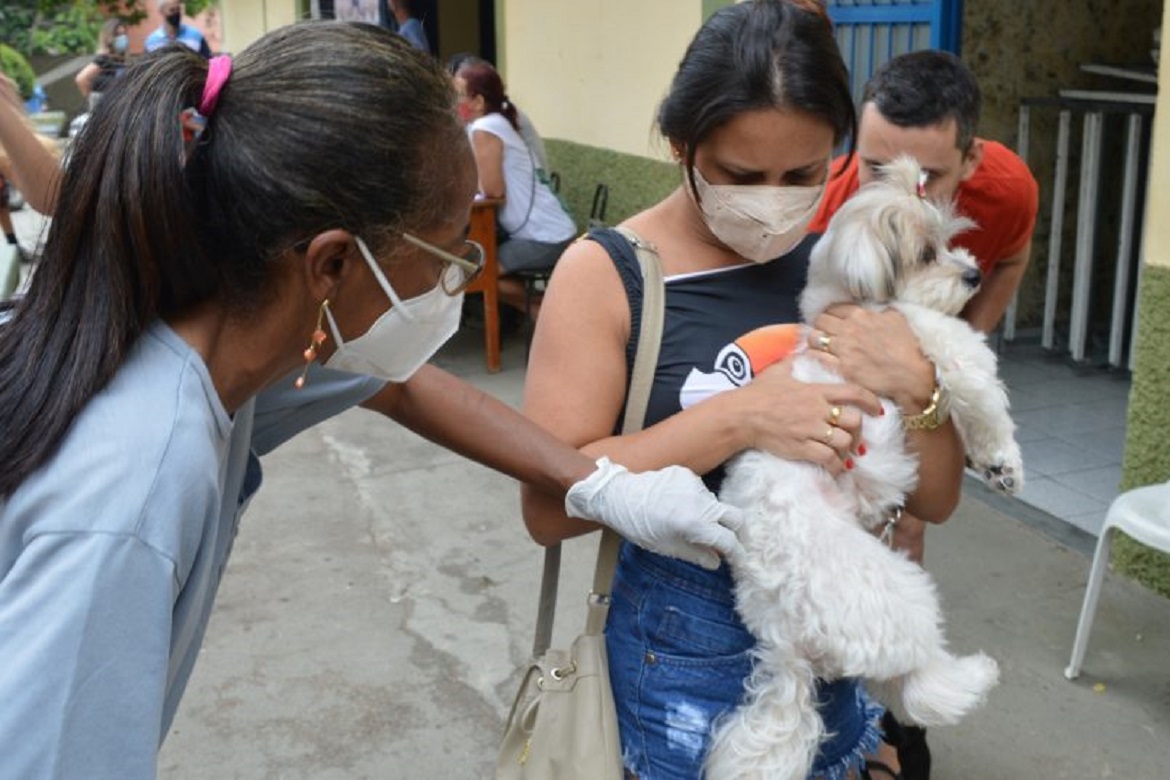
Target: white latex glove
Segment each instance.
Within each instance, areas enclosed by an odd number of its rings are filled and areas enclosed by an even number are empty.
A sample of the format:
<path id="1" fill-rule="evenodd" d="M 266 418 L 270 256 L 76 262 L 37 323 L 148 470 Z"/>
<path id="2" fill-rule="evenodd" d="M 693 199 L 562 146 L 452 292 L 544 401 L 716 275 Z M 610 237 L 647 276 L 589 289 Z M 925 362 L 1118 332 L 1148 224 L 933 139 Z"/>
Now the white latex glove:
<path id="1" fill-rule="evenodd" d="M 566 495 L 565 506 L 570 517 L 598 522 L 610 528 L 624 538 L 652 552 L 681 559 L 711 569 L 719 568 L 720 556 L 731 557 L 742 551 L 736 534 L 742 525 L 742 514 L 735 508 L 720 502 L 691 470 L 678 466 L 636 474 L 604 457 L 597 461 L 597 470 L 570 488 Z"/>

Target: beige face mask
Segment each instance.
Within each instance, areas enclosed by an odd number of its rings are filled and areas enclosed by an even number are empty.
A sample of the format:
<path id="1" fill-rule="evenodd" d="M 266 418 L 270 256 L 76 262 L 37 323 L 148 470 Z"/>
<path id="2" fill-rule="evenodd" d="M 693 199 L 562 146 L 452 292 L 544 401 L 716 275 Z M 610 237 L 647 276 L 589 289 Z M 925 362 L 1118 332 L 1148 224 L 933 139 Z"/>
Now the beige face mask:
<path id="1" fill-rule="evenodd" d="M 787 254 L 806 236 L 808 226 L 816 213 L 825 189 L 825 183 L 812 186 L 735 185 L 712 185 L 705 180 L 696 166 L 693 170 L 700 207 L 708 227 L 721 242 L 741 256 L 756 263 L 764 263 Z"/>

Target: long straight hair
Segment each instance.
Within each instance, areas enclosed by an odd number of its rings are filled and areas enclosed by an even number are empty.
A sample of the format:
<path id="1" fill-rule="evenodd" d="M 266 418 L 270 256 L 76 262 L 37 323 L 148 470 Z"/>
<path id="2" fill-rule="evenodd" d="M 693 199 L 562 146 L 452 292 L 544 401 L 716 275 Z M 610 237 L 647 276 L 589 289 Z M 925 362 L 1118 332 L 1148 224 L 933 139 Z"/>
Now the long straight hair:
<path id="1" fill-rule="evenodd" d="M 7 496 L 54 453 L 76 416 L 110 380 L 144 330 L 157 319 L 173 317 L 213 298 L 238 317 L 256 316 L 276 293 L 279 261 L 296 242 L 331 228 L 343 228 L 375 244 L 409 223 L 418 228 L 439 222 L 457 176 L 440 152 L 463 140 L 449 80 L 438 64 L 392 33 L 372 25 L 322 22 L 288 26 L 265 36 L 239 55 L 202 139 L 192 152 L 183 144 L 179 112 L 198 103 L 207 77 L 207 61 L 177 46 L 146 56 L 113 85 L 78 138 L 63 178 L 57 210 L 29 291 L 0 330 L 0 497 Z"/>

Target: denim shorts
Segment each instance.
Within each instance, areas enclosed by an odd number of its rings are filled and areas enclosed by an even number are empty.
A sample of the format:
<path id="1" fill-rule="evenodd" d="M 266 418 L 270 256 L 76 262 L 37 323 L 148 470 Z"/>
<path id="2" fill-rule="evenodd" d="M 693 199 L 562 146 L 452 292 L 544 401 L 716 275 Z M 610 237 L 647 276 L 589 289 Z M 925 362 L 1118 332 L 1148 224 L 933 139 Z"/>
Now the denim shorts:
<path id="1" fill-rule="evenodd" d="M 625 766 L 641 780 L 694 780 L 699 777 L 711 734 L 711 723 L 740 703 L 751 667 L 754 640 L 735 612 L 731 579 L 727 565 L 715 572 L 654 554 L 625 543 L 615 575 L 607 628 L 607 648 Z M 812 777 L 842 780 L 861 765 L 861 756 L 875 751 L 881 739 L 877 724 L 883 709 L 869 699 L 859 681 L 847 679 L 818 685 L 818 709 L 827 731 L 814 764 Z"/>

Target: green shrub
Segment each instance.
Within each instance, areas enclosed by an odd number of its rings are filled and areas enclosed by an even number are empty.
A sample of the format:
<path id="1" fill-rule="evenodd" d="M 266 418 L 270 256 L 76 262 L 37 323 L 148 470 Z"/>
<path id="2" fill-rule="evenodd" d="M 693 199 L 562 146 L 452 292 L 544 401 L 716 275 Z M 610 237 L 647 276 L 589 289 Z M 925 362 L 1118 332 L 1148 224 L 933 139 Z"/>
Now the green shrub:
<path id="1" fill-rule="evenodd" d="M 29 63 L 22 54 L 9 46 L 0 43 L 0 70 L 15 81 L 19 90 L 22 99 L 28 100 L 32 95 L 35 84 L 35 73 Z"/>
<path id="2" fill-rule="evenodd" d="M 32 31 L 32 52 L 53 55 L 94 53 L 98 42 L 98 35 L 103 19 L 95 3 L 79 3 L 59 8 Z"/>

